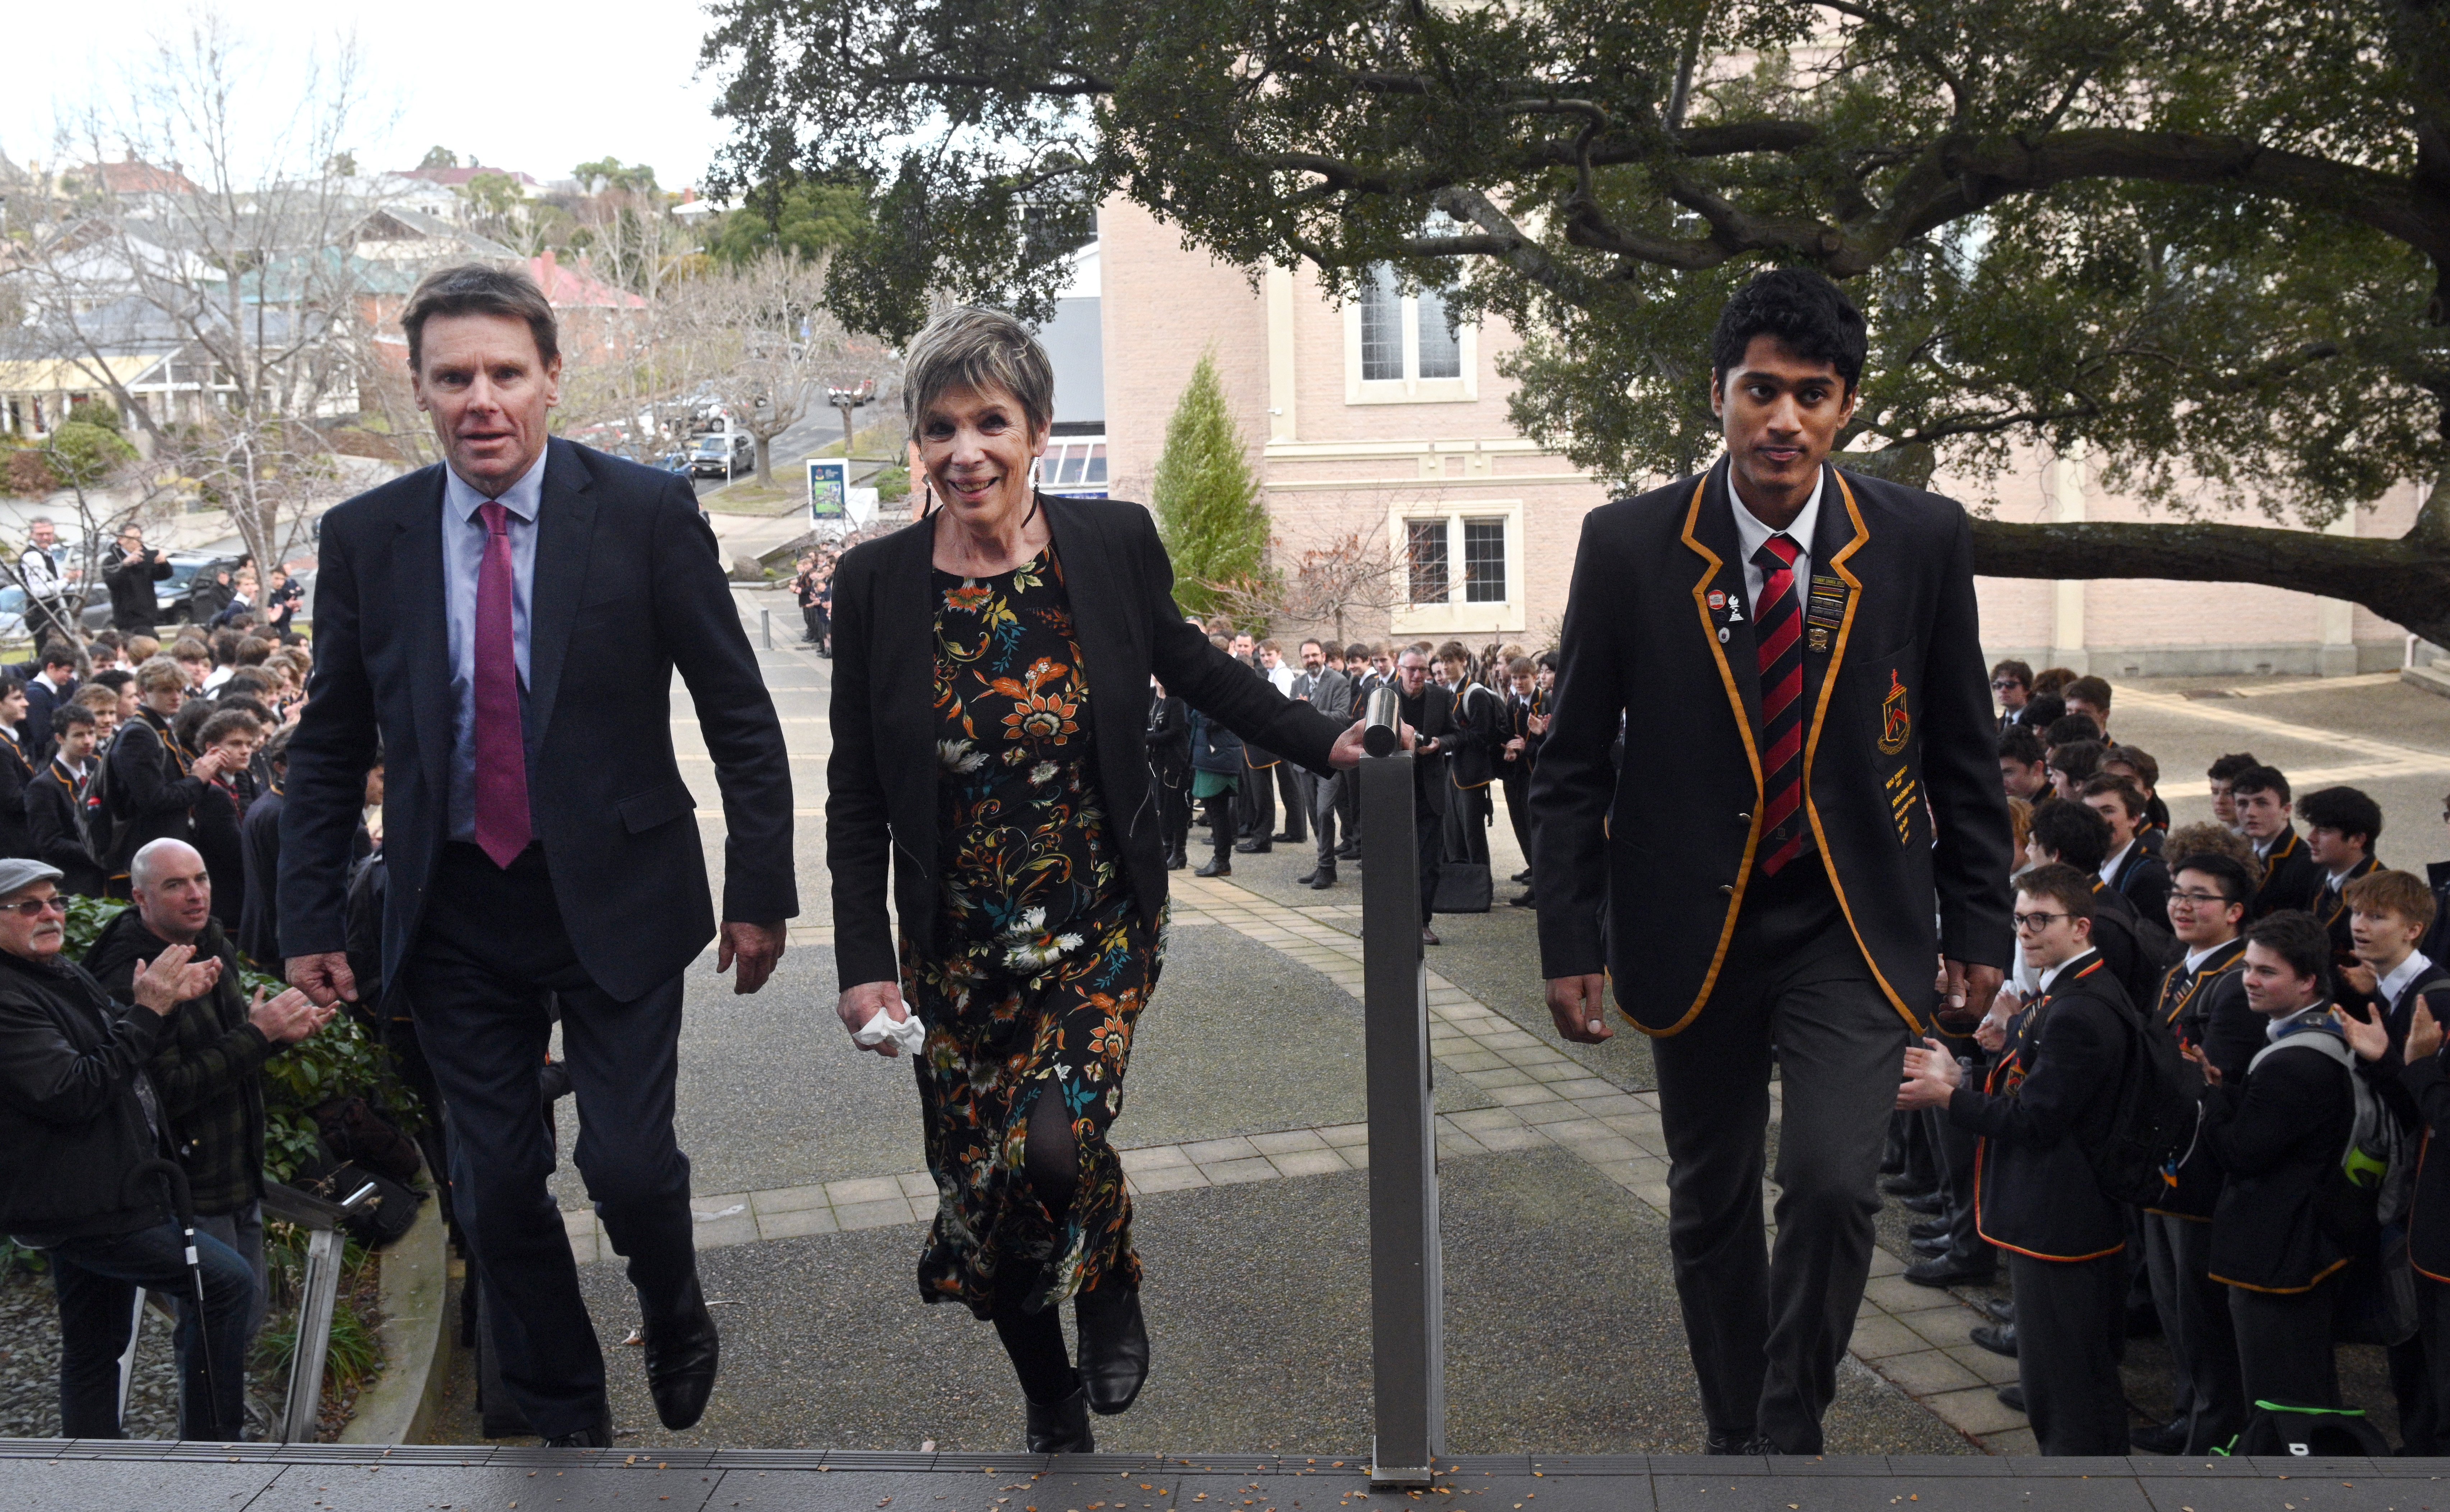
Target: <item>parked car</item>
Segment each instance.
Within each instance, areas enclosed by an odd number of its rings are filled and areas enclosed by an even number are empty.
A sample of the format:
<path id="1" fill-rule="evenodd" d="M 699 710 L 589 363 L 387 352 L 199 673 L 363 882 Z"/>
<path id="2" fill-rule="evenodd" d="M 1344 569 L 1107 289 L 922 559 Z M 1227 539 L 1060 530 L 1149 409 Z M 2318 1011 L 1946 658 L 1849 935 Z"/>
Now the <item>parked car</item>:
<path id="1" fill-rule="evenodd" d="M 675 475 L 689 476 L 693 475 L 693 458 L 689 451 L 672 451 L 660 455 L 650 465 L 659 471 Z"/>
<path id="2" fill-rule="evenodd" d="M 753 470 L 755 462 L 755 446 L 752 438 L 744 432 L 708 434 L 698 437 L 690 454 L 691 475 L 731 478 Z"/>

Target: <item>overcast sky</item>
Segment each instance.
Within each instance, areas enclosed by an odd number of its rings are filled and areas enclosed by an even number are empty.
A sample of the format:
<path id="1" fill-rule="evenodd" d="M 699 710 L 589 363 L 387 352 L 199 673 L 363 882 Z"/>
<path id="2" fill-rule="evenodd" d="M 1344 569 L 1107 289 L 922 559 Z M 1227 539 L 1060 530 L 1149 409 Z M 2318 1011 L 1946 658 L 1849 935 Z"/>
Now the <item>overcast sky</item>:
<path id="1" fill-rule="evenodd" d="M 223 14 L 256 51 L 243 72 L 259 104 L 293 108 L 299 62 L 314 43 L 329 48 L 337 32 L 356 29 L 371 84 L 354 147 L 361 169 L 412 167 L 434 144 L 545 180 L 568 177 L 574 165 L 607 156 L 652 165 L 666 188 L 698 181 L 723 137 L 723 125 L 709 113 L 714 81 L 695 76 L 696 58 L 708 19 L 694 0 L 612 0 L 597 5 L 541 5 L 526 0 L 483 4 L 422 5 L 391 0 L 246 0 L 224 7 Z M 193 7 L 185 0 L 78 0 L 13 6 L 10 25 L 13 83 L 0 93 L 0 150 L 15 161 L 53 161 L 54 121 L 104 97 L 158 34 L 181 32 Z"/>

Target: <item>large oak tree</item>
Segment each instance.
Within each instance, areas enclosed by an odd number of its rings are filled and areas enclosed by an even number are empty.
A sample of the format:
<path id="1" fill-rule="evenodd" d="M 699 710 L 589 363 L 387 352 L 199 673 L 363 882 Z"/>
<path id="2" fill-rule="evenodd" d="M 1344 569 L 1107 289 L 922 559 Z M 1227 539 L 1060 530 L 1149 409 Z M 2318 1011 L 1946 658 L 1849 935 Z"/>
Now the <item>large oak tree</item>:
<path id="1" fill-rule="evenodd" d="M 937 290 L 1042 311 L 1085 208 L 1119 193 L 1234 263 L 1309 263 L 1338 292 L 1379 262 L 1522 332 L 1516 421 L 1615 480 L 1691 469 L 1712 451 L 1702 339 L 1727 290 L 1763 263 L 1809 263 L 1845 281 L 1871 313 L 1876 339 L 1859 417 L 1841 441 L 1855 465 L 1902 477 L 1996 475 L 2016 448 L 2082 449 L 2109 485 L 2156 505 L 2152 523 L 1976 524 L 1980 570 L 2018 577 L 2148 576 L 2268 583 L 2358 601 L 2440 643 L 2450 640 L 2450 0 L 719 0 L 706 50 L 735 127 L 726 167 L 741 184 L 794 176 L 871 186 L 869 222 L 836 268 L 830 298 L 853 323 L 897 337 L 916 328 Z M 2222 518 L 2322 526 L 2407 479 L 2430 485 L 2413 530 L 2400 539 L 2338 537 Z"/>

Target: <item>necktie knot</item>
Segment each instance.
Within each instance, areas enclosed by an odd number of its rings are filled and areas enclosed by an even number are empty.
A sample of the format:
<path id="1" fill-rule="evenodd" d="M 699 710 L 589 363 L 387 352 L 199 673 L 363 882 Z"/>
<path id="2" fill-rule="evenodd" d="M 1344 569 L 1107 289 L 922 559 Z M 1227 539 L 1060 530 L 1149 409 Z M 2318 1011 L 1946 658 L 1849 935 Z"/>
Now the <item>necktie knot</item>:
<path id="1" fill-rule="evenodd" d="M 505 506 L 497 500 L 488 500 L 480 505 L 479 514 L 490 534 L 496 536 L 506 536 L 508 514 Z"/>
<path id="2" fill-rule="evenodd" d="M 1790 569 L 1800 552 L 1800 546 L 1791 537 L 1781 533 L 1772 534 L 1753 555 L 1754 563 L 1766 571 Z"/>

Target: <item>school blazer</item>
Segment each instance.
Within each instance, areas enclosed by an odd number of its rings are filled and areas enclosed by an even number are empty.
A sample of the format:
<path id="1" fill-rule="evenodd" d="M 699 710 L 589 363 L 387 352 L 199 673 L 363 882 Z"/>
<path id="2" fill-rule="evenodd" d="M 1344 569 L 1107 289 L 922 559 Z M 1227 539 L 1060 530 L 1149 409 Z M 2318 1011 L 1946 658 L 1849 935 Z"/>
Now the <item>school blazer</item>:
<path id="1" fill-rule="evenodd" d="M 1543 973 L 1551 979 L 1613 969 L 1622 1008 L 1646 1034 L 1676 1034 L 1708 1006 L 1762 850 L 1761 698 L 1752 621 L 1727 612 L 1747 602 L 1724 459 L 1705 475 L 1601 507 L 1585 517 L 1561 636 L 1562 666 L 1530 795 Z M 1935 955 L 2003 968 L 2011 962 L 2011 843 L 1974 595 L 1968 518 L 1955 501 L 1893 483 L 1828 468 L 1812 552 L 1804 662 L 1804 813 L 1848 925 L 1889 1003 L 1911 1025 L 1929 1005 Z M 1632 718 L 1621 761 L 1609 755 L 1626 711 Z"/>
<path id="2" fill-rule="evenodd" d="M 2273 912 L 2290 909 L 2312 910 L 2321 890 L 2324 872 L 2312 860 L 2303 840 L 2290 825 L 2263 860 L 2265 875 L 2255 896 L 2249 917 L 2258 919 Z"/>
<path id="3" fill-rule="evenodd" d="M 2067 962 L 2046 992 L 2019 1016 L 2015 1036 L 1981 1091 L 1960 1085 L 1946 1108 L 1952 1123 L 1981 1137 L 1976 1155 L 1975 1198 L 1977 1231 L 1989 1244 L 2041 1260 L 2078 1261 L 2117 1253 L 2126 1243 L 2126 1212 L 2101 1191 L 2091 1159 L 2108 1135 L 2117 1088 L 2132 1048 L 2134 1013 L 2126 993 L 2096 952 Z"/>
<path id="4" fill-rule="evenodd" d="M 2226 1080 L 2244 1081 L 2253 1056 L 2266 1044 L 2267 1018 L 2252 1010 L 2245 998 L 2242 966 L 2244 940 L 2238 938 L 2215 950 L 2188 979 L 2183 961 L 2165 972 L 2149 1021 L 2154 1032 L 2169 1034 L 2182 1048 L 2198 1046 Z M 2148 1211 L 2208 1223 L 2215 1210 L 2221 1186 L 2219 1162 L 2200 1143 L 2176 1171 L 2176 1184 L 2163 1200 L 2148 1205 Z"/>
<path id="5" fill-rule="evenodd" d="M 2224 1181 L 2214 1216 L 2207 1272 L 2215 1282 L 2273 1293 L 2304 1292 L 2343 1268 L 2353 1258 L 2332 1210 L 2344 1180 L 2339 1166 L 2355 1118 L 2351 1072 L 2324 1055 L 2303 1047 L 2263 1055 L 2242 1085 L 2226 1080 L 2206 1096 L 2204 1140 L 2224 1170 Z M 2296 1029 L 2297 1034 L 2332 1034 L 2326 1026 Z"/>
<path id="6" fill-rule="evenodd" d="M 2403 1067 L 2399 1082 L 2419 1110 L 2421 1124 L 2418 1171 L 2408 1221 L 2409 1256 L 2416 1270 L 2433 1280 L 2450 1285 L 2450 1150 L 2436 1153 L 2442 1134 L 2450 1133 L 2450 1066 L 2440 1053 Z"/>
<path id="7" fill-rule="evenodd" d="M 922 955 L 933 948 L 940 891 L 932 570 L 935 521 L 931 516 L 846 552 L 834 576 L 834 652 L 826 829 L 841 986 L 898 979 L 898 958 L 886 906 L 888 872 L 899 927 Z M 1261 675 L 1212 646 L 1174 603 L 1173 571 L 1148 511 L 1137 503 L 1039 495 L 1062 569 L 1086 683 L 1097 699 L 1091 757 L 1107 816 L 1144 919 L 1154 925 L 1168 895 L 1164 846 L 1146 742 L 1146 695 L 1151 676 L 1202 715 L 1313 770 L 1326 771 L 1342 725 L 1281 694 Z"/>

